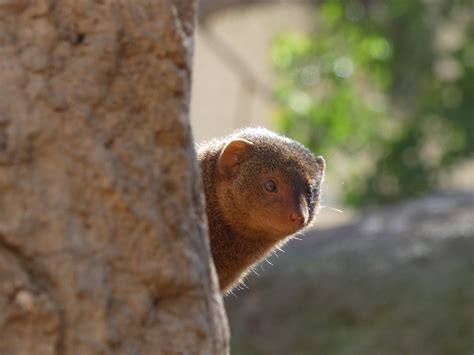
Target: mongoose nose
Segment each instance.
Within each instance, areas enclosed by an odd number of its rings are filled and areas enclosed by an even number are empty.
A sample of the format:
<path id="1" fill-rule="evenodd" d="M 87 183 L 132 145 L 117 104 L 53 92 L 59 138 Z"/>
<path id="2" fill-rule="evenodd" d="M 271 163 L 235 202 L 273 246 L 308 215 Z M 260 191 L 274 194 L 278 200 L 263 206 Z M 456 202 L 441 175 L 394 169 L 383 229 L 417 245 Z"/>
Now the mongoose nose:
<path id="1" fill-rule="evenodd" d="M 305 224 L 306 220 L 306 216 L 303 213 L 299 212 L 292 212 L 290 215 L 290 220 L 295 224 L 300 226 Z"/>

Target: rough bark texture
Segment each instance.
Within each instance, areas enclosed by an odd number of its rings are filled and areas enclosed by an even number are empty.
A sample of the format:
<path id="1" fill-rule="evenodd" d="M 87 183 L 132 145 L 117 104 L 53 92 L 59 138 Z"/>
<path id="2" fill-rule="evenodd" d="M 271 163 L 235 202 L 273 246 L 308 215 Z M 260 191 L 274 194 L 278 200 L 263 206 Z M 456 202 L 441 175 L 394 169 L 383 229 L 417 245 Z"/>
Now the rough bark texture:
<path id="1" fill-rule="evenodd" d="M 65 0 L 4 0 L 0 5 L 0 354 L 226 354 L 228 331 L 221 298 L 217 291 L 215 272 L 210 262 L 201 185 L 188 120 L 194 8 L 190 0 L 119 1 Z"/>

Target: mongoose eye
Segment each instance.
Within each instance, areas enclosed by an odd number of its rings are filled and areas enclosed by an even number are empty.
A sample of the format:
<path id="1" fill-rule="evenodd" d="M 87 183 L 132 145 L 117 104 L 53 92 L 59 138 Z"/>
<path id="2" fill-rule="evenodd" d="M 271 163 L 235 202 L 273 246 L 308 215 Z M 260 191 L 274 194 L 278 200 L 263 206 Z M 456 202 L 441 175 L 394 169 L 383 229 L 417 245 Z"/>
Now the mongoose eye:
<path id="1" fill-rule="evenodd" d="M 273 193 L 277 191 L 277 187 L 276 182 L 270 179 L 266 181 L 264 185 L 266 191 L 271 192 Z"/>

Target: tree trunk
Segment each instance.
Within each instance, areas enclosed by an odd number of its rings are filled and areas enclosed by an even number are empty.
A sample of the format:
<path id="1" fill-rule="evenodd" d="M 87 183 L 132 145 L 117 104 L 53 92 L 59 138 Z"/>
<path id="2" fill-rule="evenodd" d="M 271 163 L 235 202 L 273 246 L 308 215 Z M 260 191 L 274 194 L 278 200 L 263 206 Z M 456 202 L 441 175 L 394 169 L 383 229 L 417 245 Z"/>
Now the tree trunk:
<path id="1" fill-rule="evenodd" d="M 227 354 L 228 330 L 209 250 L 201 184 L 188 120 L 193 33 L 194 3 L 188 0 L 113 1 L 69 0 L 6 0 L 0 2 L 0 354 Z"/>

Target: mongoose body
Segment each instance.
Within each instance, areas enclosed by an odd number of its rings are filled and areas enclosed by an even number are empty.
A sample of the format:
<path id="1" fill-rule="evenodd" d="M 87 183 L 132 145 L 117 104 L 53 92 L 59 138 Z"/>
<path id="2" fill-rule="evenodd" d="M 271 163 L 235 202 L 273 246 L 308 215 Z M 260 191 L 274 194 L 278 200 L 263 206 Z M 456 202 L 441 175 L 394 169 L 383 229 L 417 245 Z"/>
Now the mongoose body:
<path id="1" fill-rule="evenodd" d="M 309 225 L 313 221 L 320 199 L 320 192 L 325 166 L 323 157 L 313 155 L 309 150 L 299 143 L 262 128 L 247 128 L 235 132 L 229 136 L 203 143 L 197 147 L 199 162 L 203 177 L 211 249 L 222 292 L 229 291 L 247 274 L 251 267 L 288 240 L 297 232 Z"/>

